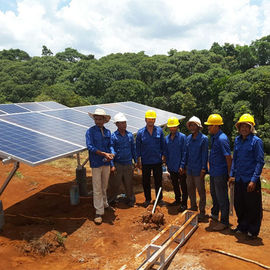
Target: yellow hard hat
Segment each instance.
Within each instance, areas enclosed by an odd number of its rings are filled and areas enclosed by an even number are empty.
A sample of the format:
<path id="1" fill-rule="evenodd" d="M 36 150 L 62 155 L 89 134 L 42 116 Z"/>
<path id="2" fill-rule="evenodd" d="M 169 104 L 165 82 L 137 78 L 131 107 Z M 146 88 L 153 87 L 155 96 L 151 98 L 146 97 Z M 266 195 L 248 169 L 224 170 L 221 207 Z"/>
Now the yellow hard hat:
<path id="1" fill-rule="evenodd" d="M 252 125 L 252 126 L 256 126 L 255 125 L 254 117 L 251 115 L 247 113 L 248 114 L 244 114 L 238 119 L 240 120 L 236 123 L 236 127 L 238 127 L 239 124 L 244 123 L 248 123 Z"/>
<path id="2" fill-rule="evenodd" d="M 156 116 L 156 112 L 152 110 L 148 110 L 147 112 L 146 110 L 145 117 L 146 118 L 154 118 L 155 120 Z"/>
<path id="3" fill-rule="evenodd" d="M 208 117 L 207 122 L 204 122 L 205 125 L 223 125 L 223 121 L 222 117 L 218 114 L 212 114 Z"/>
<path id="4" fill-rule="evenodd" d="M 167 127 L 176 127 L 180 125 L 178 124 L 180 124 L 178 119 L 175 117 L 170 117 L 167 122 Z"/>

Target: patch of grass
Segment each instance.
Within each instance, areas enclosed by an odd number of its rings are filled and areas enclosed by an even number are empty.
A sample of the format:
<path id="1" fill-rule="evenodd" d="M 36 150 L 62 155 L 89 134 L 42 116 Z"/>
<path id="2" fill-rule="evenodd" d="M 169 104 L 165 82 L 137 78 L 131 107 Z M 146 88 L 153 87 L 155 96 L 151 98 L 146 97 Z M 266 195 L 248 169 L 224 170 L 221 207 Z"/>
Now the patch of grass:
<path id="1" fill-rule="evenodd" d="M 64 242 L 66 241 L 67 237 L 67 235 L 59 232 L 57 232 L 56 237 L 58 238 L 56 239 L 60 246 L 64 247 Z"/>
<path id="2" fill-rule="evenodd" d="M 55 160 L 48 163 L 50 165 L 56 168 L 62 168 L 60 169 L 70 170 L 70 174 L 72 175 L 74 174 L 74 170 L 77 166 L 77 156 L 75 155 L 70 156 L 65 158 Z M 84 151 L 80 153 L 80 163 L 82 164 L 87 159 L 88 155 L 88 151 Z"/>
<path id="3" fill-rule="evenodd" d="M 267 189 L 270 190 L 270 181 L 263 179 L 261 181 L 261 186 L 263 189 Z"/>
<path id="4" fill-rule="evenodd" d="M 24 176 L 21 172 L 17 171 L 16 170 L 15 175 L 16 177 L 20 179 L 23 179 L 24 177 Z"/>

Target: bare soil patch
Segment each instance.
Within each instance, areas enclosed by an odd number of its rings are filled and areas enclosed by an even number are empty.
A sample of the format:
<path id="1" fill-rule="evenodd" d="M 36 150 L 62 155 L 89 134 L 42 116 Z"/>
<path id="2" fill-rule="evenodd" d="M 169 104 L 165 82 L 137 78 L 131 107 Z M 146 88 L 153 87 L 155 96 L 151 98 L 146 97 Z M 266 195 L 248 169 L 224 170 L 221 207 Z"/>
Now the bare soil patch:
<path id="1" fill-rule="evenodd" d="M 140 205 L 144 202 L 140 176 L 134 175 L 134 182 L 136 193 L 136 207 L 129 208 L 122 202 L 118 203 L 115 209 L 106 210 L 103 223 L 99 226 L 93 223 L 94 211 L 91 197 L 81 197 L 79 206 L 70 206 L 69 190 L 75 178 L 75 167 L 68 166 L 59 168 L 49 164 L 39 166 L 33 168 L 22 164 L 18 174 L 14 177 L 1 197 L 5 211 L 5 225 L 3 230 L 0 234 L 0 269 L 10 270 L 17 269 L 29 270 L 34 269 L 118 269 L 137 254 L 163 228 L 172 222 L 178 216 L 177 207 L 166 206 L 158 209 L 156 213 L 161 213 L 155 223 L 152 215 L 148 223 L 142 218 L 147 216 L 147 210 Z M 270 265 L 270 212 L 264 210 L 264 215 L 260 237 L 253 241 L 246 240 L 244 235 L 234 236 L 228 229 L 220 233 L 211 231 L 211 227 L 208 221 L 199 224 L 199 227 L 185 245 L 177 254 L 167 269 L 262 269 L 252 264 L 208 251 L 206 249 L 218 249 L 232 253 Z M 11 169 L 12 165 L 0 166 L 1 184 Z M 164 200 L 171 203 L 174 199 L 171 192 L 164 192 Z M 264 169 L 263 177 L 270 182 L 270 170 Z M 89 184 L 89 191 L 91 188 L 91 174 L 88 167 L 87 172 Z M 234 215 L 230 220 L 231 224 L 236 224 L 236 219 Z"/>

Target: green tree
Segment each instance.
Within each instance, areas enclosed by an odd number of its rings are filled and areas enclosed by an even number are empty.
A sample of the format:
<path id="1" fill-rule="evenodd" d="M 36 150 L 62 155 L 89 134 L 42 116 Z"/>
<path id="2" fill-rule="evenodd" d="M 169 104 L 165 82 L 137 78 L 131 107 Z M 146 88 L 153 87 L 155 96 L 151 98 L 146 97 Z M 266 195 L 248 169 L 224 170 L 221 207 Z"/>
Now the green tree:
<path id="1" fill-rule="evenodd" d="M 52 56 L 53 54 L 51 50 L 49 49 L 44 45 L 42 47 L 42 56 Z"/>

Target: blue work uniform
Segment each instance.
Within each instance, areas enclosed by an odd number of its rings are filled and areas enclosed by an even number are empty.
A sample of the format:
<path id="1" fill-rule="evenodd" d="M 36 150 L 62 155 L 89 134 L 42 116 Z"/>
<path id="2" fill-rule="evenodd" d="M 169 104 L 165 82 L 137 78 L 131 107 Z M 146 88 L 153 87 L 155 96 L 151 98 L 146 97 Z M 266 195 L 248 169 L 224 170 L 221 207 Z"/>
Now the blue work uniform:
<path id="1" fill-rule="evenodd" d="M 166 157 L 166 161 L 167 165 L 169 171 L 178 172 L 180 167 L 181 168 L 185 168 L 186 156 L 186 135 L 180 132 L 176 132 L 175 136 L 173 140 L 171 138 L 171 134 L 167 135 L 165 139 L 164 157 L 165 156 Z"/>
<path id="2" fill-rule="evenodd" d="M 112 135 L 112 142 L 115 154 L 114 162 L 124 165 L 132 164 L 132 158 L 136 164 L 137 163 L 136 152 L 134 140 L 132 132 L 126 131 L 124 136 L 123 137 L 117 129 Z"/>
<path id="3" fill-rule="evenodd" d="M 203 169 L 207 172 L 208 150 L 208 137 L 200 132 L 199 132 L 195 139 L 193 138 L 191 133 L 187 138 L 187 154 L 186 159 L 187 169 L 187 173 L 188 175 L 199 176 L 202 169 Z"/>
<path id="4" fill-rule="evenodd" d="M 221 129 L 216 134 L 211 136 L 211 149 L 209 157 L 209 163 L 210 185 L 210 191 L 213 203 L 213 207 L 211 209 L 211 214 L 213 217 L 218 219 L 219 211 L 221 212 L 221 217 L 220 222 L 228 226 L 229 224 L 229 210 L 228 187 L 227 182 L 229 177 L 227 162 L 225 156 L 230 156 L 230 146 L 228 138 L 225 133 L 223 133 Z"/>
<path id="5" fill-rule="evenodd" d="M 260 177 L 264 163 L 264 157 L 263 144 L 262 140 L 253 134 L 251 132 L 244 141 L 241 135 L 235 138 L 233 161 L 230 175 L 235 177 L 234 202 L 234 206 L 238 220 L 238 229 L 243 232 L 248 232 L 254 236 L 259 235 L 262 217 L 262 205 L 261 186 Z M 250 182 L 256 183 L 255 190 L 251 192 L 247 192 L 247 188 Z"/>
<path id="6" fill-rule="evenodd" d="M 229 156 L 231 154 L 230 149 L 230 144 L 228 138 L 225 133 L 223 133 L 221 129 L 216 134 L 211 136 L 211 149 L 209 157 L 209 172 L 210 176 L 219 176 L 228 175 L 228 169 L 226 160 L 225 156 Z"/>
<path id="7" fill-rule="evenodd" d="M 103 166 L 107 166 L 111 164 L 110 162 L 104 160 L 104 156 L 101 156 L 95 153 L 99 150 L 103 152 L 110 153 L 114 154 L 114 150 L 112 146 L 111 134 L 110 130 L 109 130 L 104 127 L 103 128 L 104 137 L 103 135 L 100 128 L 99 127 L 95 125 L 88 129 L 86 133 L 86 143 L 89 154 L 89 156 L 90 166 L 93 168 L 97 168 Z"/>
<path id="8" fill-rule="evenodd" d="M 188 197 L 186 179 L 186 174 L 179 174 L 179 168 L 185 169 L 186 157 L 186 135 L 180 132 L 177 132 L 172 140 L 171 134 L 167 135 L 165 139 L 164 155 L 166 158 L 166 162 L 173 186 L 175 197 L 175 202 L 183 207 L 187 208 L 187 201 Z M 180 192 L 179 182 L 181 187 L 181 191 Z M 181 193 L 182 190 L 182 195 Z"/>
<path id="9" fill-rule="evenodd" d="M 162 130 L 160 127 L 154 126 L 152 135 L 148 132 L 146 127 L 143 128 L 138 131 L 136 139 L 136 147 L 137 157 L 141 157 L 142 164 L 155 164 L 162 163 L 162 157 L 164 150 L 164 135 Z"/>
<path id="10" fill-rule="evenodd" d="M 136 141 L 136 148 L 137 158 L 141 157 L 142 167 L 142 179 L 145 199 L 148 204 L 151 200 L 151 187 L 150 182 L 151 172 L 153 169 L 153 173 L 155 185 L 155 192 L 157 197 L 157 195 L 160 187 L 162 187 L 162 156 L 164 153 L 164 135 L 162 129 L 154 125 L 152 135 L 148 132 L 147 127 L 140 129 L 137 134 Z M 163 196 L 162 191 L 159 198 L 161 200 Z"/>

